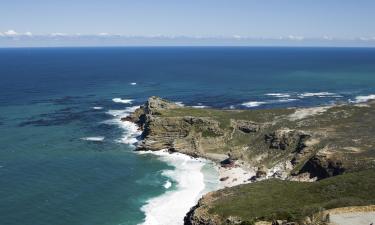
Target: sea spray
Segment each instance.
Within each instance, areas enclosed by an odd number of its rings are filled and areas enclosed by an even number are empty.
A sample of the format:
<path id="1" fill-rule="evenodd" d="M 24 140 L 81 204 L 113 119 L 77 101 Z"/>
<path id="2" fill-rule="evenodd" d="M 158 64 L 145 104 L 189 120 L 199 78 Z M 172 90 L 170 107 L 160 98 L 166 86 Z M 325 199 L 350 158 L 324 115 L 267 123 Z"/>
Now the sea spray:
<path id="1" fill-rule="evenodd" d="M 134 101 L 131 99 L 127 99 L 117 98 L 113 98 L 112 101 L 116 103 L 129 104 L 130 104 Z"/>
<path id="2" fill-rule="evenodd" d="M 145 220 L 141 225 L 183 225 L 183 219 L 190 208 L 194 206 L 202 195 L 208 192 L 219 188 L 218 178 L 218 174 L 213 165 L 207 160 L 199 158 L 193 158 L 187 155 L 179 153 L 170 153 L 164 149 L 160 151 L 149 151 L 139 152 L 139 154 L 152 154 L 156 156 L 161 160 L 173 166 L 175 170 L 167 170 L 163 171 L 163 175 L 167 177 L 175 184 L 171 187 L 162 195 L 149 199 L 146 204 L 141 209 L 145 214 Z"/>
<path id="3" fill-rule="evenodd" d="M 114 118 L 104 122 L 108 124 L 113 124 L 119 126 L 122 130 L 123 128 L 124 132 L 121 138 L 117 140 L 118 142 L 126 144 L 134 144 L 139 140 L 137 139 L 141 134 L 141 132 L 136 124 L 129 121 L 122 121 L 121 118 L 123 118 L 129 115 L 136 110 L 140 106 L 135 106 L 131 107 L 128 107 L 122 110 L 109 110 L 107 113 L 113 116 Z"/>
<path id="4" fill-rule="evenodd" d="M 349 102 L 354 103 L 363 103 L 368 101 L 373 100 L 375 99 L 375 94 L 370 94 L 372 95 L 362 96 L 357 96 L 355 99 L 355 101 L 351 100 L 349 100 Z"/>

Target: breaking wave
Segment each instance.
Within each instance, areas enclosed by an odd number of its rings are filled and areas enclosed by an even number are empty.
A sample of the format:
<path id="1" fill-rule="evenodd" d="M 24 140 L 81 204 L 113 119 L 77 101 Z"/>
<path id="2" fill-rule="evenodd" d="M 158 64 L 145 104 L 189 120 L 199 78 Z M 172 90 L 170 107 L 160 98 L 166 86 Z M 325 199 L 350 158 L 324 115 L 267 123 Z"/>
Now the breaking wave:
<path id="1" fill-rule="evenodd" d="M 206 185 L 209 182 L 203 171 L 203 167 L 209 163 L 207 160 L 198 158 L 193 158 L 184 154 L 176 153 L 171 154 L 164 150 L 159 151 L 152 151 L 140 152 L 140 154 L 152 154 L 159 157 L 159 159 L 173 166 L 174 170 L 165 170 L 162 174 L 175 183 L 175 187 L 169 180 L 163 185 L 168 191 L 162 195 L 148 200 L 146 204 L 141 209 L 145 214 L 145 219 L 142 225 L 183 225 L 183 219 L 186 214 L 197 202 L 202 195 L 211 190 L 207 190 Z M 214 178 L 218 180 L 218 176 Z"/>
<path id="2" fill-rule="evenodd" d="M 134 101 L 131 99 L 127 99 L 117 98 L 113 98 L 112 101 L 116 103 L 130 104 Z"/>
<path id="3" fill-rule="evenodd" d="M 370 100 L 374 100 L 375 98 L 375 94 L 370 94 L 372 95 L 363 96 L 359 96 L 355 97 L 355 100 L 354 101 L 350 100 L 350 102 L 357 103 L 361 103 L 366 102 Z"/>
<path id="4" fill-rule="evenodd" d="M 141 132 L 136 124 L 129 121 L 122 121 L 121 118 L 123 118 L 129 115 L 136 110 L 140 106 L 135 106 L 131 107 L 127 107 L 126 109 L 120 110 L 110 110 L 106 113 L 111 115 L 115 118 L 104 122 L 110 124 L 116 125 L 122 129 L 124 130 L 124 132 L 121 138 L 117 140 L 118 142 L 126 144 L 134 144 L 138 141 L 137 137 L 141 136 Z"/>
<path id="5" fill-rule="evenodd" d="M 100 142 L 104 141 L 105 137 L 101 136 L 96 136 L 98 137 L 85 137 L 80 139 L 83 140 L 96 142 Z"/>

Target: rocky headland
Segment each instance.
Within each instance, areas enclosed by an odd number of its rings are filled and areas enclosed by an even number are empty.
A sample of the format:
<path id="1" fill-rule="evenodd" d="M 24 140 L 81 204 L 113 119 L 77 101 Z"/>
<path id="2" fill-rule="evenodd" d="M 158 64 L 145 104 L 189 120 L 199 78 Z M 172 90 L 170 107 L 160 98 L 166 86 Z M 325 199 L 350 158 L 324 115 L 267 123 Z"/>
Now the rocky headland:
<path id="1" fill-rule="evenodd" d="M 137 146 L 137 150 L 155 150 L 168 149 L 169 153 L 178 152 L 195 157 L 207 158 L 220 164 L 222 169 L 222 181 L 229 187 L 206 195 L 199 202 L 186 216 L 184 224 L 199 225 L 242 224 L 266 223 L 283 224 L 313 224 L 308 218 L 315 214 L 318 208 L 328 209 L 347 206 L 375 204 L 375 196 L 365 196 L 359 192 L 350 199 L 342 200 L 345 195 L 351 195 L 350 189 L 361 184 L 358 177 L 369 176 L 368 180 L 374 179 L 375 157 L 375 139 L 373 135 L 375 131 L 375 102 L 363 104 L 341 104 L 330 106 L 303 109 L 299 108 L 257 110 L 222 110 L 205 108 L 201 109 L 185 107 L 158 97 L 151 97 L 147 102 L 124 120 L 136 123 L 142 131 L 141 139 Z M 303 200 L 307 204 L 296 203 L 293 198 L 301 199 L 310 195 L 306 190 L 317 192 L 315 201 Z M 342 190 L 338 187 L 331 187 L 340 193 L 327 196 L 330 191 L 321 191 L 328 186 L 341 183 Z M 265 198 L 260 190 L 268 192 L 276 199 L 259 200 Z M 375 189 L 375 185 L 367 183 L 355 188 L 360 191 L 363 186 Z M 271 207 L 267 204 L 276 205 L 280 203 L 280 207 Z M 311 183 L 296 181 L 318 181 Z M 325 195 L 329 202 L 323 201 Z M 278 195 L 284 196 L 278 200 Z M 300 206 L 305 208 L 293 207 Z"/>

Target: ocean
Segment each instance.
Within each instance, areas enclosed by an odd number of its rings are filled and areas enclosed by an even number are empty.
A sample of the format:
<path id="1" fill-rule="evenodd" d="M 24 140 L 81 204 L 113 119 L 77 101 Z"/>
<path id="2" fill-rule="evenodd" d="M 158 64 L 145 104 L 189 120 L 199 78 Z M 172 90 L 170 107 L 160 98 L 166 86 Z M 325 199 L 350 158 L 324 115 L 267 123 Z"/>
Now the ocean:
<path id="1" fill-rule="evenodd" d="M 316 106 L 347 102 L 360 102 L 375 98 L 375 48 L 322 48 L 222 47 L 119 47 L 115 48 L 28 48 L 0 49 L 0 224 L 9 225 L 166 225 L 182 224 L 181 218 L 203 193 L 218 188 L 217 175 L 214 165 L 204 160 L 195 160 L 183 155 L 170 156 L 164 153 L 135 153 L 133 145 L 139 132 L 133 124 L 121 122 L 120 119 L 145 102 L 149 96 L 160 96 L 187 106 L 232 109 L 249 109 Z"/>

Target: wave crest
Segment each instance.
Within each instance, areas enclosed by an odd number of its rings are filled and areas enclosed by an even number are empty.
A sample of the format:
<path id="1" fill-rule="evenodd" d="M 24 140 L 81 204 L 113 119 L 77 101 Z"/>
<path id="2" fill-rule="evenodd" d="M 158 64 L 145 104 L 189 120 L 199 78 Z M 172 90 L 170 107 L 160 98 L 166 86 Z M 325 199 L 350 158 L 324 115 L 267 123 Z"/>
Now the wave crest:
<path id="1" fill-rule="evenodd" d="M 105 137 L 101 136 L 96 136 L 98 137 L 85 137 L 81 138 L 81 140 L 90 141 L 96 142 L 100 142 L 104 141 Z"/>
<path id="2" fill-rule="evenodd" d="M 133 101 L 133 99 L 127 99 L 117 98 L 113 98 L 112 101 L 116 103 L 129 104 L 131 104 Z"/>
<path id="3" fill-rule="evenodd" d="M 141 132 L 136 124 L 129 121 L 122 121 L 121 118 L 123 118 L 127 116 L 131 113 L 135 111 L 140 106 L 135 106 L 131 107 L 127 107 L 126 109 L 122 110 L 110 110 L 106 113 L 111 115 L 115 118 L 114 119 L 106 121 L 107 124 L 112 124 L 116 125 L 125 131 L 120 139 L 117 140 L 118 142 L 126 144 L 134 144 L 139 141 L 138 140 L 137 138 L 141 135 Z"/>
<path id="4" fill-rule="evenodd" d="M 182 225 L 184 217 L 191 207 L 195 205 L 199 198 L 204 194 L 205 188 L 205 179 L 202 170 L 203 166 L 209 161 L 202 159 L 196 159 L 180 153 L 175 153 L 171 154 L 164 150 L 152 152 L 153 151 L 140 152 L 140 154 L 152 154 L 157 155 L 159 159 L 175 167 L 175 169 L 163 171 L 163 175 L 176 182 L 176 188 L 169 188 L 172 184 L 167 182 L 163 185 L 168 191 L 162 195 L 148 200 L 146 205 L 144 205 L 141 209 L 145 214 L 146 218 L 142 225 Z"/>
<path id="5" fill-rule="evenodd" d="M 355 99 L 355 101 L 351 101 L 349 102 L 360 103 L 366 102 L 370 100 L 374 100 L 375 98 L 375 94 L 370 94 L 372 95 L 362 96 L 357 96 Z"/>

